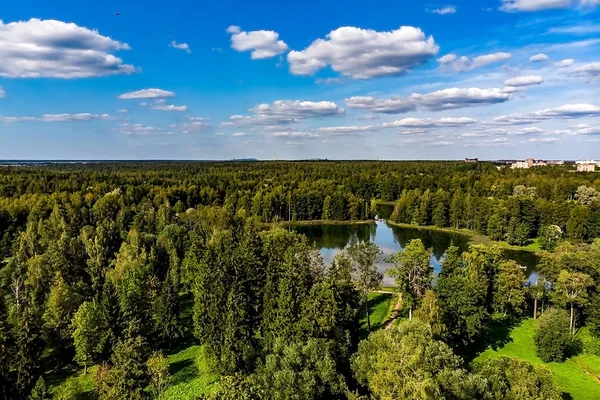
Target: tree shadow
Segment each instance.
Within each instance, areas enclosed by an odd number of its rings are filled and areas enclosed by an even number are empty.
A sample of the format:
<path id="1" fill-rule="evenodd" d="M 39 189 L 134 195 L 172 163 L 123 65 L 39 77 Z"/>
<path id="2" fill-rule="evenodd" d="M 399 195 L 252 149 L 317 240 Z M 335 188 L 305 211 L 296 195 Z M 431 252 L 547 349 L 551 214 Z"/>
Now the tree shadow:
<path id="1" fill-rule="evenodd" d="M 199 375 L 198 370 L 195 364 L 193 359 L 188 359 L 173 363 L 169 367 L 170 373 L 173 378 L 172 383 L 174 385 L 187 382 L 195 378 Z"/>
<path id="2" fill-rule="evenodd" d="M 562 392 L 561 397 L 562 400 L 573 400 L 573 398 L 570 393 L 564 392 Z"/>

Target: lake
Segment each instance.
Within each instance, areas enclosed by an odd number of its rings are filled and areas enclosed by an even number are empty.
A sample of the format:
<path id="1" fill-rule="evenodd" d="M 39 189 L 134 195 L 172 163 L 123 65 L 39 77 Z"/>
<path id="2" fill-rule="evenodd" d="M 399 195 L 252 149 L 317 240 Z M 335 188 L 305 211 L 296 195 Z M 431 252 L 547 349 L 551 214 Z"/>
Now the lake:
<path id="1" fill-rule="evenodd" d="M 421 239 L 425 246 L 432 252 L 430 263 L 438 274 L 446 251 L 452 245 L 457 246 L 461 252 L 468 250 L 469 242 L 469 237 L 463 234 L 415 228 L 408 228 L 393 226 L 384 221 L 378 221 L 372 224 L 314 225 L 293 225 L 292 229 L 307 236 L 308 240 L 319 248 L 325 263 L 329 264 L 337 254 L 350 245 L 366 241 L 373 242 L 387 255 L 396 253 L 402 249 L 413 239 Z M 540 260 L 533 252 L 509 250 L 504 250 L 506 257 L 515 261 L 526 268 L 526 274 L 531 282 L 537 279 L 536 266 Z M 378 269 L 384 276 L 384 286 L 394 286 L 393 278 L 384 275 L 392 265 L 383 261 L 378 264 Z"/>

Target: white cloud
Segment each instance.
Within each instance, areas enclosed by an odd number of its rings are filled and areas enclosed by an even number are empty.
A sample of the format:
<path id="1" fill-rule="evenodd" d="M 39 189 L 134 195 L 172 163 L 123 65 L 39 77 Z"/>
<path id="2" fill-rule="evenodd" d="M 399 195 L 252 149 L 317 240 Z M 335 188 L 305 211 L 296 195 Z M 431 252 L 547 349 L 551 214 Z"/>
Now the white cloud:
<path id="1" fill-rule="evenodd" d="M 181 127 L 183 131 L 190 133 L 191 132 L 197 132 L 201 133 L 208 132 L 212 131 L 212 127 L 204 118 L 200 118 L 192 117 L 189 122 L 183 123 Z"/>
<path id="2" fill-rule="evenodd" d="M 572 59 L 565 59 L 561 61 L 554 64 L 557 68 L 566 68 L 570 66 L 574 63 L 574 60 Z"/>
<path id="3" fill-rule="evenodd" d="M 39 78 L 44 77 L 70 79 L 121 74 L 130 74 L 136 71 L 134 66 L 123 63 L 123 60 L 112 54 L 117 51 L 130 49 L 129 45 L 101 35 L 96 31 L 81 27 L 73 23 L 67 23 L 55 20 L 42 20 L 33 18 L 28 21 L 22 21 L 5 24 L 0 19 L 0 77 L 17 78 Z"/>
<path id="4" fill-rule="evenodd" d="M 502 92 L 504 93 L 511 94 L 509 93 L 521 92 L 525 90 L 525 87 L 518 87 L 510 86 L 506 86 L 502 88 Z"/>
<path id="5" fill-rule="evenodd" d="M 416 105 L 412 100 L 405 98 L 394 97 L 387 99 L 377 99 L 370 96 L 355 96 L 344 100 L 346 104 L 349 108 L 365 110 L 377 113 L 394 114 L 404 113 L 416 110 Z"/>
<path id="6" fill-rule="evenodd" d="M 323 39 L 318 39 L 305 49 L 301 51 L 291 51 L 287 56 L 291 72 L 296 75 L 312 75 L 329 65 L 335 71 L 345 76 L 349 76 L 355 79 L 367 79 L 376 77 L 401 75 L 426 63 L 429 59 L 437 54 L 439 49 L 432 36 L 427 38 L 421 29 L 410 26 L 403 26 L 396 30 L 379 32 L 374 30 L 345 26 L 332 31 Z"/>
<path id="7" fill-rule="evenodd" d="M 120 132 L 126 135 L 130 135 L 143 136 L 148 134 L 161 132 L 161 129 L 157 127 L 145 125 L 137 123 L 135 124 L 124 123 L 119 126 Z"/>
<path id="8" fill-rule="evenodd" d="M 129 111 L 126 109 L 118 109 L 117 112 L 120 113 L 126 113 Z"/>
<path id="9" fill-rule="evenodd" d="M 531 56 L 529 60 L 532 62 L 535 62 L 546 61 L 550 60 L 550 57 L 543 53 L 540 53 L 533 56 Z"/>
<path id="10" fill-rule="evenodd" d="M 510 99 L 509 94 L 503 93 L 501 89 L 496 88 L 482 89 L 475 87 L 462 89 L 458 88 L 450 88 L 430 93 L 424 95 L 420 94 L 414 94 L 409 97 L 420 106 L 426 109 L 435 111 L 440 110 L 452 109 L 482 105 L 487 105 L 505 102 Z"/>
<path id="11" fill-rule="evenodd" d="M 348 134 L 364 132 L 371 131 L 377 129 L 378 127 L 374 125 L 365 125 L 363 126 L 347 126 L 327 127 L 323 127 L 318 129 L 318 133 L 331 134 Z"/>
<path id="12" fill-rule="evenodd" d="M 345 100 L 348 107 L 376 113 L 395 114 L 405 113 L 420 108 L 433 111 L 452 109 L 482 105 L 489 105 L 509 101 L 510 95 L 497 88 L 483 89 L 473 87 L 471 88 L 450 88 L 426 94 L 421 94 L 415 93 L 406 98 L 394 97 L 387 99 L 378 99 L 368 96 L 356 96 Z"/>
<path id="13" fill-rule="evenodd" d="M 550 137 L 548 138 L 532 138 L 527 141 L 530 143 L 556 143 L 561 142 L 561 140 L 557 138 L 554 138 Z"/>
<path id="14" fill-rule="evenodd" d="M 254 114 L 250 116 L 236 115 L 231 116 L 227 122 L 224 122 L 220 125 L 225 127 L 230 126 L 267 125 L 271 125 L 276 126 L 289 124 L 311 118 L 335 116 L 343 115 L 345 111 L 335 103 L 330 101 L 321 101 L 317 102 L 300 100 L 278 100 L 271 104 L 263 103 L 251 109 Z"/>
<path id="15" fill-rule="evenodd" d="M 589 34 L 600 33 L 600 25 L 576 25 L 574 26 L 556 27 L 549 29 L 549 33 L 567 34 L 580 35 L 585 35 Z"/>
<path id="16" fill-rule="evenodd" d="M 233 137 L 243 137 L 247 136 L 247 133 L 243 132 L 237 132 L 232 134 Z"/>
<path id="17" fill-rule="evenodd" d="M 170 105 L 156 105 L 151 107 L 152 110 L 167 111 L 172 111 L 183 112 L 188 110 L 188 107 L 185 105 L 180 106 Z"/>
<path id="18" fill-rule="evenodd" d="M 40 117 L 30 117 L 26 116 L 22 117 L 6 117 L 0 116 L 0 121 L 5 123 L 20 122 L 31 122 L 35 121 L 42 122 L 71 122 L 84 121 L 105 120 L 109 120 L 113 118 L 108 114 L 79 113 L 73 114 L 45 114 Z"/>
<path id="19" fill-rule="evenodd" d="M 429 11 L 432 13 L 438 14 L 441 15 L 453 14 L 457 12 L 456 7 L 451 5 L 449 5 L 444 7 L 431 10 Z"/>
<path id="20" fill-rule="evenodd" d="M 530 75 L 528 76 L 522 76 L 509 79 L 504 82 L 504 86 L 520 87 L 540 84 L 544 82 L 543 77 L 539 76 L 534 76 Z"/>
<path id="21" fill-rule="evenodd" d="M 513 135 L 524 135 L 539 134 L 544 133 L 542 129 L 538 127 L 526 127 L 521 129 L 513 130 L 509 131 L 508 134 Z"/>
<path id="22" fill-rule="evenodd" d="M 173 97 L 175 96 L 175 93 L 167 91 L 161 89 L 151 88 L 149 89 L 145 89 L 133 92 L 124 93 L 117 97 L 120 99 L 157 99 Z"/>
<path id="23" fill-rule="evenodd" d="M 571 7 L 575 2 L 579 2 L 580 0 L 575 1 L 571 0 L 502 0 L 502 5 L 499 9 L 506 12 L 535 11 L 539 11 L 551 9 L 563 9 Z"/>
<path id="24" fill-rule="evenodd" d="M 493 119 L 493 123 L 500 124 L 514 125 L 521 124 L 529 124 L 551 119 L 556 118 L 563 118 L 568 119 L 573 118 L 593 116 L 600 116 L 600 108 L 594 105 L 581 103 L 583 104 L 569 104 L 554 108 L 540 110 L 527 113 L 518 113 L 497 117 Z"/>
<path id="25" fill-rule="evenodd" d="M 186 43 L 177 43 L 174 39 L 169 46 L 178 49 L 183 50 L 189 54 L 191 53 L 191 50 L 188 44 Z"/>
<path id="26" fill-rule="evenodd" d="M 406 118 L 389 123 L 382 124 L 381 128 L 414 128 L 423 129 L 437 127 L 442 127 L 463 126 L 477 123 L 477 121 L 471 118 L 464 117 L 456 118 L 452 117 L 448 118 L 443 118 L 436 120 L 429 118 L 420 119 L 410 117 L 412 118 Z"/>
<path id="27" fill-rule="evenodd" d="M 600 62 L 594 62 L 577 68 L 573 71 L 577 75 L 583 76 L 591 81 L 597 82 L 596 81 L 600 82 Z"/>
<path id="28" fill-rule="evenodd" d="M 438 59 L 438 61 L 444 69 L 449 69 L 460 72 L 470 71 L 490 64 L 508 60 L 513 56 L 509 53 L 503 52 L 498 52 L 479 56 L 472 59 L 465 56 L 459 57 L 453 53 L 448 54 Z"/>
<path id="29" fill-rule="evenodd" d="M 5 92 L 2 87 L 1 85 L 0 88 L 0 98 L 6 97 L 5 96 Z"/>
<path id="30" fill-rule="evenodd" d="M 227 32 L 232 34 L 231 41 L 231 46 L 233 49 L 241 52 L 246 51 L 251 51 L 251 59 L 264 59 L 273 57 L 283 53 L 289 49 L 285 41 L 279 40 L 279 34 L 276 32 L 263 30 L 246 32 L 235 26 L 230 26 L 227 30 Z"/>

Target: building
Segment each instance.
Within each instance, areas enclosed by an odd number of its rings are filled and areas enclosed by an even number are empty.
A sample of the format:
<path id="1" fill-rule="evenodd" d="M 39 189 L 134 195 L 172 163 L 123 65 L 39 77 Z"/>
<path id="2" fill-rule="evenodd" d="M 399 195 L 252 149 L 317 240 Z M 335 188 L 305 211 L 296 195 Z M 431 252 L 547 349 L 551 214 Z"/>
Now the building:
<path id="1" fill-rule="evenodd" d="M 511 164 L 511 168 L 514 169 L 528 169 L 533 167 L 537 167 L 549 165 L 544 161 L 540 160 L 535 160 L 532 158 L 528 158 L 527 160 L 523 161 L 517 161 Z"/>
<path id="2" fill-rule="evenodd" d="M 478 158 L 465 158 L 465 162 L 468 163 L 476 163 L 478 162 Z"/>
<path id="3" fill-rule="evenodd" d="M 595 172 L 597 166 L 600 166 L 600 162 L 590 160 L 586 160 L 584 161 L 578 161 L 576 162 L 577 172 Z"/>

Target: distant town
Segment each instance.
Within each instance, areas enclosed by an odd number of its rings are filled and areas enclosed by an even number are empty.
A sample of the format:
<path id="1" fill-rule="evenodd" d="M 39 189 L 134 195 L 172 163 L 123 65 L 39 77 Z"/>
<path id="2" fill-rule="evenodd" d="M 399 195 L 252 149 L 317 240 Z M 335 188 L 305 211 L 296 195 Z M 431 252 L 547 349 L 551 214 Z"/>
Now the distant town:
<path id="1" fill-rule="evenodd" d="M 560 166 L 573 163 L 577 172 L 596 172 L 596 170 L 600 171 L 600 161 L 590 160 L 582 160 L 566 162 L 562 160 L 537 160 L 532 158 L 528 158 L 522 161 L 518 160 L 497 160 L 498 168 L 508 166 L 512 169 L 525 169 L 548 166 Z M 465 163 L 475 163 L 479 162 L 478 158 L 465 158 Z"/>

